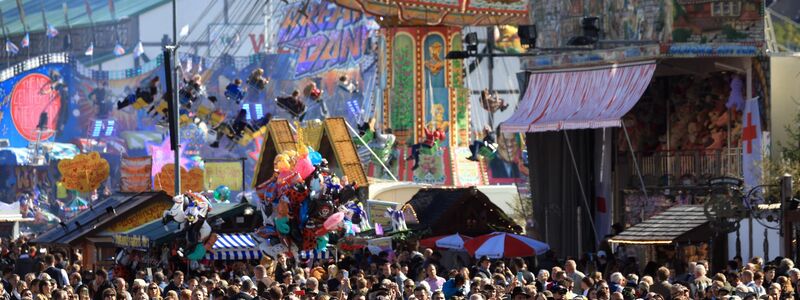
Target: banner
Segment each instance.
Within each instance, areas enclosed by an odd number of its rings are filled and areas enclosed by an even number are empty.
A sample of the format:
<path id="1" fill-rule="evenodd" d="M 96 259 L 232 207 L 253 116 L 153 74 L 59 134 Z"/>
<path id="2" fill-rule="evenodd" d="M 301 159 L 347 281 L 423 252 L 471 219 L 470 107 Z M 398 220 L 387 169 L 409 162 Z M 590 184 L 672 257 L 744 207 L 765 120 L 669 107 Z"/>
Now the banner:
<path id="1" fill-rule="evenodd" d="M 149 248 L 150 242 L 149 238 L 144 236 L 136 235 L 132 235 L 118 234 L 113 236 L 113 244 L 119 247 L 128 248 L 145 249 Z"/>
<path id="2" fill-rule="evenodd" d="M 745 191 L 760 184 L 762 171 L 762 141 L 761 143 L 762 129 L 760 119 L 759 98 L 755 97 L 747 101 L 743 117 L 743 125 L 741 138 L 742 142 L 742 166 Z"/>
<path id="3" fill-rule="evenodd" d="M 206 190 L 212 190 L 220 186 L 226 186 L 233 191 L 242 191 L 244 186 L 243 169 L 243 161 L 208 161 L 204 163 L 205 167 L 204 181 Z"/>
<path id="4" fill-rule="evenodd" d="M 149 157 L 128 157 L 121 159 L 121 164 L 120 171 L 121 181 L 120 192 L 143 192 L 151 190 L 151 177 L 152 159 Z"/>

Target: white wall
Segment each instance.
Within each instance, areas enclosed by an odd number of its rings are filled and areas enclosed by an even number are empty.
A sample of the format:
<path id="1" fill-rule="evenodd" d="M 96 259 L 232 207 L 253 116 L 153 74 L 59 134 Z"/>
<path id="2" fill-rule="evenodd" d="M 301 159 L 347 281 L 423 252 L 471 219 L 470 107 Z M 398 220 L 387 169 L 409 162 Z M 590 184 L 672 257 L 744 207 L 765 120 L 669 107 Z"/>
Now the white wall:
<path id="1" fill-rule="evenodd" d="M 779 234 L 778 230 L 768 229 L 756 220 L 753 220 L 753 231 L 752 235 L 753 249 L 752 256 L 749 250 L 749 243 L 750 239 L 749 226 L 749 220 L 745 219 L 740 222 L 740 234 L 741 256 L 745 262 L 754 256 L 759 256 L 763 258 L 773 259 L 778 256 L 782 256 L 781 252 L 782 246 L 781 247 L 782 240 Z M 736 232 L 728 233 L 728 259 L 731 261 L 736 254 Z M 764 243 L 765 237 L 769 241 L 768 245 L 769 249 L 769 255 L 765 256 L 764 250 Z M 778 224 L 774 222 L 770 223 L 766 221 L 761 221 L 771 227 L 777 228 Z M 767 233 L 765 236 L 765 229 L 767 229 Z"/>
<path id="2" fill-rule="evenodd" d="M 493 87 L 496 90 L 520 90 L 515 74 L 521 71 L 520 59 L 516 57 L 501 57 L 494 60 L 494 69 L 492 74 L 494 78 Z M 488 88 L 488 59 L 483 59 L 477 69 L 468 75 L 469 86 L 473 93 L 479 92 L 483 89 Z M 488 117 L 487 113 L 480 105 L 479 93 L 471 95 L 471 118 L 473 122 L 473 129 L 488 123 Z M 509 108 L 503 112 L 498 111 L 494 116 L 494 124 L 495 128 L 503 121 L 509 118 L 513 113 L 518 102 L 519 94 L 502 94 L 499 96 L 509 103 Z M 485 40 L 486 36 L 486 27 L 466 27 L 461 31 L 465 35 L 470 32 L 476 32 L 480 40 Z M 465 61 L 465 66 L 468 66 L 474 59 L 470 58 Z M 484 44 L 480 44 L 479 50 L 483 49 Z"/>
<path id="3" fill-rule="evenodd" d="M 797 84 L 800 77 L 800 57 L 774 57 L 770 59 L 770 84 L 771 88 L 770 97 L 771 111 L 770 109 L 771 133 L 771 152 L 774 158 L 778 158 L 781 150 L 778 146 L 779 141 L 785 145 L 791 142 L 788 138 L 788 133 L 785 127 L 786 125 L 795 124 L 794 119 L 797 114 L 800 107 L 800 85 Z"/>

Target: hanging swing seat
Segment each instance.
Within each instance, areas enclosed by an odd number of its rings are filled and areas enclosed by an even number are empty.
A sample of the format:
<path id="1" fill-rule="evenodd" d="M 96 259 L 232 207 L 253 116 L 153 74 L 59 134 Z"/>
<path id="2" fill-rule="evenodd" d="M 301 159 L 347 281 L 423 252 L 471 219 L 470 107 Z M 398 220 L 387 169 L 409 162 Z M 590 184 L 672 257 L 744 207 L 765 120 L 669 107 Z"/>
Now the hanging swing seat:
<path id="1" fill-rule="evenodd" d="M 497 148 L 493 145 L 486 146 L 485 144 L 485 146 L 481 146 L 478 151 L 480 155 L 490 160 L 495 158 L 496 156 Z"/>
<path id="2" fill-rule="evenodd" d="M 293 98 L 289 97 L 279 97 L 275 98 L 275 102 L 278 107 L 285 110 L 291 114 L 293 118 L 296 118 L 302 121 L 307 111 L 306 106 L 303 104 L 298 107 L 293 107 L 289 102 Z"/>

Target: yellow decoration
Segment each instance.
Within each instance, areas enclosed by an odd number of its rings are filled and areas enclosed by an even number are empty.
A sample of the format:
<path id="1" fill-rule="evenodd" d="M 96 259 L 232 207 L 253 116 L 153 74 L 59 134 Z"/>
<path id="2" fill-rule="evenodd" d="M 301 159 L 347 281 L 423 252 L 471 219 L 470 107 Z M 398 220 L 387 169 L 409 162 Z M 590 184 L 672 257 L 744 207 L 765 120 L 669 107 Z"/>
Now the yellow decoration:
<path id="1" fill-rule="evenodd" d="M 292 169 L 291 160 L 288 155 L 284 153 L 278 154 L 275 158 L 274 162 L 275 170 L 278 172 L 284 172 L 288 171 Z"/>
<path id="2" fill-rule="evenodd" d="M 99 188 L 100 184 L 108 178 L 110 172 L 110 168 L 108 162 L 100 156 L 98 152 L 91 152 L 87 154 L 80 154 L 71 159 L 61 160 L 58 165 L 58 169 L 62 175 L 62 181 L 64 188 L 81 192 L 90 192 Z"/>
<path id="3" fill-rule="evenodd" d="M 304 135 L 304 128 L 300 126 L 298 122 L 295 122 L 295 126 L 297 129 L 297 143 L 298 155 L 302 158 L 306 157 L 308 154 L 308 150 L 304 141 L 305 136 Z"/>
<path id="4" fill-rule="evenodd" d="M 194 168 L 188 171 L 184 168 L 182 166 L 180 171 L 181 177 L 181 192 L 198 192 L 203 191 L 204 173 L 200 168 Z M 160 171 L 155 177 L 155 188 L 158 190 L 164 190 L 169 196 L 174 196 L 174 164 L 165 164 Z"/>

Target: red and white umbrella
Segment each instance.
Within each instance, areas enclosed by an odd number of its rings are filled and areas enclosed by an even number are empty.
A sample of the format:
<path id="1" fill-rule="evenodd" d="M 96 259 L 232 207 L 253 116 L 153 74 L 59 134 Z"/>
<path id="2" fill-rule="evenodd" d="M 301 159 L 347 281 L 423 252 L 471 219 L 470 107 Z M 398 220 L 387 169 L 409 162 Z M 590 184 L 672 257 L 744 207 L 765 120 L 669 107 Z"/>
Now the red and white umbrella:
<path id="1" fill-rule="evenodd" d="M 420 241 L 420 245 L 424 247 L 433 248 L 439 248 L 459 250 L 463 250 L 465 242 L 473 238 L 463 235 L 456 233 L 457 234 L 439 236 L 427 238 Z"/>
<path id="2" fill-rule="evenodd" d="M 473 238 L 464 244 L 464 248 L 472 255 L 476 257 L 486 256 L 492 259 L 515 257 L 520 257 L 533 256 L 545 253 L 550 249 L 549 245 L 543 242 L 524 236 L 514 234 L 499 232 L 493 233 Z"/>

